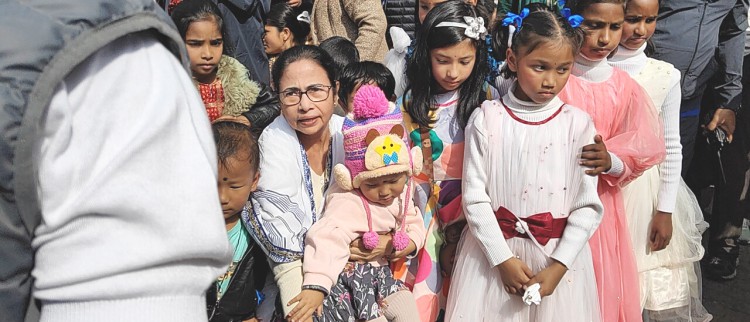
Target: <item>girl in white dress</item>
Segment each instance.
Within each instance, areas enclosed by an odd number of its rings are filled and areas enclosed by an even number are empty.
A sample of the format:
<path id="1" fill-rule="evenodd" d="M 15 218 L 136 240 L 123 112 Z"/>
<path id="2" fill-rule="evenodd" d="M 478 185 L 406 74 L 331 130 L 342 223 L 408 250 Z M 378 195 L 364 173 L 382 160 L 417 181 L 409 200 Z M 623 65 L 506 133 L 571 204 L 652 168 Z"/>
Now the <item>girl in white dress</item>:
<path id="1" fill-rule="evenodd" d="M 463 174 L 463 207 L 468 223 L 460 244 L 447 304 L 446 321 L 600 321 L 596 283 L 588 240 L 598 226 L 603 214 L 603 208 L 597 193 L 597 178 L 585 174 L 585 169 L 579 162 L 582 147 L 593 142 L 596 130 L 590 116 L 585 112 L 562 102 L 557 95 L 565 85 L 583 38 L 581 31 L 575 28 L 580 21 L 576 16 L 565 18 L 546 10 L 530 12 L 526 9 L 519 15 L 509 14 L 502 24 L 509 27 L 511 45 L 507 52 L 506 79 L 514 73 L 517 79 L 503 99 L 486 102 L 472 114 L 467 126 Z"/>
<path id="2" fill-rule="evenodd" d="M 645 53 L 647 39 L 654 34 L 659 7 L 659 0 L 628 0 L 626 6 L 623 34 L 618 50 L 609 61 L 610 65 L 624 70 L 645 89 L 661 117 L 664 128 L 667 156 L 659 166 L 650 169 L 623 189 L 623 194 L 632 244 L 636 258 L 640 285 L 640 302 L 644 312 L 644 321 L 709 321 L 711 317 L 701 303 L 699 278 L 694 265 L 703 255 L 700 226 L 706 227 L 698 201 L 680 177 L 682 155 L 679 130 L 679 115 L 681 99 L 680 74 L 671 64 L 650 58 Z"/>

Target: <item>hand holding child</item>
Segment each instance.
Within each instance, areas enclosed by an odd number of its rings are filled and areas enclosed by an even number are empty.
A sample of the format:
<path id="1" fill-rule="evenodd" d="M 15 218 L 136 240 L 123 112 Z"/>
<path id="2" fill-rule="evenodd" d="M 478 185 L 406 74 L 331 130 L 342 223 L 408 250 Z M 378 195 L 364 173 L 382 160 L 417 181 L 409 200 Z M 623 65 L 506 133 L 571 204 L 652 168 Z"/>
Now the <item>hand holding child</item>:
<path id="1" fill-rule="evenodd" d="M 565 265 L 555 260 L 551 265 L 541 271 L 536 275 L 531 278 L 524 286 L 527 287 L 536 283 L 539 283 L 541 287 L 539 291 L 542 297 L 548 296 L 552 294 L 562 278 L 564 276 L 568 269 Z"/>
<path id="2" fill-rule="evenodd" d="M 317 315 L 322 315 L 322 306 L 325 295 L 323 292 L 317 290 L 305 289 L 287 304 L 289 307 L 295 303 L 298 303 L 287 316 L 287 319 L 291 322 L 298 322 L 307 321 L 312 318 L 313 313 L 317 313 Z"/>
<path id="3" fill-rule="evenodd" d="M 603 142 L 601 135 L 597 134 L 594 139 L 595 143 L 584 146 L 582 151 L 580 164 L 586 167 L 593 168 L 590 170 L 586 170 L 586 175 L 595 176 L 610 170 L 611 166 L 611 159 L 605 144 Z"/>
<path id="4" fill-rule="evenodd" d="M 530 268 L 521 260 L 515 257 L 510 258 L 497 266 L 499 270 L 506 291 L 511 294 L 522 295 L 524 285 L 528 284 L 529 280 L 534 277 Z"/>

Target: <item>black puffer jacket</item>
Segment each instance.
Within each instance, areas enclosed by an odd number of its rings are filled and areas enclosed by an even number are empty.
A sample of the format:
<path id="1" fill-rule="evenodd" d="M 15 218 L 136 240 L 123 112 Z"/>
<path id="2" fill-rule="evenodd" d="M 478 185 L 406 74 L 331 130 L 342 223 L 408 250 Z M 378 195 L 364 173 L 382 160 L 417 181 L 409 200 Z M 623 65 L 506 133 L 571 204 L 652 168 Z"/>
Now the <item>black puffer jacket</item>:
<path id="1" fill-rule="evenodd" d="M 388 27 L 388 31 L 393 26 L 399 27 L 405 30 L 411 39 L 415 39 L 416 23 L 417 23 L 416 0 L 382 0 L 383 8 L 387 19 Z M 392 47 L 392 42 L 390 38 L 390 33 L 386 31 L 386 36 L 389 47 Z"/>
<path id="2" fill-rule="evenodd" d="M 210 322 L 240 322 L 255 317 L 258 304 L 258 298 L 256 290 L 261 290 L 265 283 L 265 278 L 268 274 L 270 270 L 264 253 L 251 238 L 247 250 L 243 256 L 230 280 L 229 285 L 220 300 L 217 302 L 217 291 L 215 282 L 209 289 L 206 295 L 208 316 Z"/>
<path id="3" fill-rule="evenodd" d="M 275 120 L 280 114 L 280 108 L 278 96 L 270 87 L 260 82 L 259 84 L 261 88 L 255 103 L 248 112 L 242 114 L 249 120 L 254 131 L 261 133 L 265 127 Z"/>

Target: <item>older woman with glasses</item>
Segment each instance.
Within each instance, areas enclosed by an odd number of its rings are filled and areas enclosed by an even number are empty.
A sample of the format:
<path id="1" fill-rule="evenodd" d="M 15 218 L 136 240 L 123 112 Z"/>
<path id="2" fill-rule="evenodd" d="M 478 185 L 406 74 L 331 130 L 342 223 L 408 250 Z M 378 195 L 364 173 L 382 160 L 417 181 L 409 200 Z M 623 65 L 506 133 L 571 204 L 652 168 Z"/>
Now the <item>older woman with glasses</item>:
<path id="1" fill-rule="evenodd" d="M 333 114 L 334 104 L 337 100 L 336 77 L 332 60 L 326 52 L 314 46 L 295 46 L 283 52 L 275 62 L 272 72 L 273 83 L 279 94 L 281 115 L 264 130 L 259 140 L 261 150 L 260 179 L 258 187 L 242 216 L 252 235 L 268 255 L 284 308 L 284 313 L 288 314 L 292 307 L 287 305 L 300 291 L 302 286 L 302 260 L 305 234 L 319 218 L 324 205 L 326 193 L 336 184 L 330 184 L 331 168 L 344 160 L 342 128 L 343 118 Z M 352 244 L 352 260 L 369 260 L 391 254 L 391 236 L 383 236 L 379 247 L 371 251 L 365 250 L 359 239 Z"/>

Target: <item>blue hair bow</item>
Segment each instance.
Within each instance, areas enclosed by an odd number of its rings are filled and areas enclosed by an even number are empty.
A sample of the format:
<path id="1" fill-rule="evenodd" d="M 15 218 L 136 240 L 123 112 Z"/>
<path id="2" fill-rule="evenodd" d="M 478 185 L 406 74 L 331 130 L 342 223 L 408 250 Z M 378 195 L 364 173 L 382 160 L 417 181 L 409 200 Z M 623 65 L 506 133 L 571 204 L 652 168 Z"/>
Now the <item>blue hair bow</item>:
<path id="1" fill-rule="evenodd" d="M 576 28 L 580 26 L 584 19 L 582 16 L 578 15 L 571 15 L 571 11 L 570 8 L 565 8 L 565 4 L 566 4 L 565 0 L 558 0 L 558 5 L 560 13 L 568 22 L 571 26 L 571 27 Z"/>
<path id="2" fill-rule="evenodd" d="M 515 28 L 520 28 L 522 25 L 523 20 L 527 17 L 529 13 L 529 9 L 524 7 L 521 11 L 520 15 L 509 12 L 507 13 L 505 18 L 502 21 L 502 25 L 505 26 L 513 25 L 517 27 Z"/>

